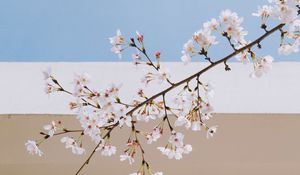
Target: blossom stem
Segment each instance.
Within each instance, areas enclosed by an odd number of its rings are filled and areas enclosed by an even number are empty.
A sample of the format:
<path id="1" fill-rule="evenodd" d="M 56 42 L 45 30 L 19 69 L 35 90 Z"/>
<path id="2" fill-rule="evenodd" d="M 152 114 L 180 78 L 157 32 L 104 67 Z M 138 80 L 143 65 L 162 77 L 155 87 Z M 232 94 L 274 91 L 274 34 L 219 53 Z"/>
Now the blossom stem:
<path id="1" fill-rule="evenodd" d="M 82 132 L 85 130 L 69 130 L 65 129 L 61 132 L 53 134 L 53 136 L 61 135 L 64 134 L 72 132 Z M 40 132 L 41 135 L 45 135 L 44 138 L 46 139 L 50 138 L 50 135 L 43 132 Z"/>
<path id="2" fill-rule="evenodd" d="M 96 105 L 92 104 L 85 99 L 83 98 L 80 99 L 85 103 L 83 104 L 88 105 L 98 109 L 102 109 L 101 108 L 99 104 Z M 61 91 L 71 95 L 73 95 L 73 93 L 70 93 L 72 92 L 66 90 L 60 86 L 61 87 Z M 86 85 L 85 87 L 87 88 Z"/>
<path id="3" fill-rule="evenodd" d="M 179 86 L 187 82 L 188 82 L 196 77 L 201 75 L 209 70 L 214 67 L 226 61 L 235 56 L 243 51 L 251 48 L 262 41 L 270 35 L 275 32 L 282 29 L 285 24 L 284 25 L 283 23 L 276 26 L 264 34 L 262 35 L 252 42 L 239 49 L 238 49 L 230 54 L 219 60 L 190 76 L 176 83 L 175 83 L 168 88 L 156 94 L 144 101 L 139 104 L 135 107 L 131 109 L 131 110 L 127 112 L 127 115 L 133 115 L 131 114 L 142 106 L 146 104 L 160 96 L 164 96 L 166 93 Z"/>
<path id="4" fill-rule="evenodd" d="M 140 52 L 144 54 L 144 55 L 147 59 L 149 61 L 149 65 L 153 67 L 156 71 L 159 71 L 159 67 L 155 66 L 154 64 L 146 52 L 146 50 L 144 49 L 139 48 L 139 47 L 135 45 L 132 47 L 134 47 L 140 51 Z M 171 85 L 174 85 L 174 83 L 173 83 L 167 78 L 166 77 L 167 82 Z"/>
<path id="5" fill-rule="evenodd" d="M 98 147 L 101 145 L 102 141 L 100 141 L 93 150 L 89 156 L 86 160 L 78 170 L 76 173 L 76 175 L 78 175 L 84 167 L 85 166 L 87 165 L 92 157 L 95 153 Z M 119 123 L 118 122 L 114 124 L 103 137 L 103 139 L 104 139 L 109 136 L 113 129 L 117 126 L 118 126 Z"/>
<path id="6" fill-rule="evenodd" d="M 120 101 L 116 101 L 115 103 L 128 107 L 134 107 L 134 105 L 124 103 Z"/>
<path id="7" fill-rule="evenodd" d="M 200 87 L 198 86 L 203 84 L 199 81 L 199 77 L 198 75 L 196 79 L 197 81 L 197 98 L 198 96 L 197 100 L 197 104 L 199 107 L 200 102 L 199 102 L 201 99 L 200 94 L 200 90 L 199 89 Z M 201 113 L 199 108 L 198 110 L 199 120 L 202 124 L 203 122 L 201 117 Z"/>
<path id="8" fill-rule="evenodd" d="M 227 40 L 234 51 L 236 51 L 237 50 L 231 40 L 231 39 L 225 31 L 222 36 L 224 36 Z"/>
<path id="9" fill-rule="evenodd" d="M 205 56 L 205 60 L 209 61 L 212 65 L 214 62 L 210 59 L 212 58 L 208 57 L 208 52 L 204 49 L 202 48 L 200 52 L 197 53 L 204 56 Z"/>
<path id="10" fill-rule="evenodd" d="M 169 120 L 167 112 L 166 100 L 165 99 L 165 93 L 163 96 L 163 101 L 164 105 L 165 115 L 163 120 L 167 120 L 168 124 L 169 127 L 171 132 L 173 131 L 173 128 Z"/>

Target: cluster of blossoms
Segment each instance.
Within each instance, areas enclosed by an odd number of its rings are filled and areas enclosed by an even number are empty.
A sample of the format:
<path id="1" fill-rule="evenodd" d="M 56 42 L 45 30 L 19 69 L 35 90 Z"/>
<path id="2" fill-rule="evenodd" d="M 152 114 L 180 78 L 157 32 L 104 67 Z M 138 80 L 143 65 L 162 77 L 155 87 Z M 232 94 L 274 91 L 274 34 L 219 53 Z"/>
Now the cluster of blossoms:
<path id="1" fill-rule="evenodd" d="M 124 48 L 121 47 L 125 44 L 125 40 L 123 36 L 120 31 L 121 30 L 117 30 L 117 32 L 116 36 L 109 38 L 110 42 L 110 43 L 112 46 L 111 51 L 115 53 L 116 55 L 117 53 L 120 59 L 122 57 L 121 53 Z"/>
<path id="2" fill-rule="evenodd" d="M 158 150 L 160 150 L 164 156 L 165 154 L 169 159 L 173 159 L 174 157 L 177 161 L 178 160 L 182 159 L 182 154 L 189 154 L 192 150 L 192 146 L 188 144 L 186 146 L 183 142 L 184 136 L 182 133 L 178 132 L 172 131 L 171 135 L 168 141 L 170 143 L 163 147 L 158 147 Z"/>
<path id="3" fill-rule="evenodd" d="M 254 69 L 255 71 L 249 76 L 256 77 L 261 77 L 263 74 L 268 72 L 272 67 L 271 63 L 273 62 L 273 58 L 269 55 L 267 56 L 266 56 L 260 59 L 259 62 L 255 62 L 254 65 Z"/>
<path id="4" fill-rule="evenodd" d="M 156 142 L 161 136 L 163 132 L 163 128 L 161 127 L 155 127 L 152 131 L 152 132 L 146 134 L 147 143 L 150 144 L 153 142 Z"/>
<path id="5" fill-rule="evenodd" d="M 63 137 L 62 139 L 61 137 L 61 142 L 64 143 L 65 143 L 65 148 L 68 149 L 70 148 L 73 154 L 79 155 L 83 155 L 85 153 L 85 149 L 80 146 L 82 144 L 78 145 L 78 143 L 73 138 L 69 137 Z"/>
<path id="6" fill-rule="evenodd" d="M 36 154 L 40 156 L 44 155 L 43 154 L 43 153 L 39 148 L 37 143 L 35 142 L 37 141 L 29 140 L 25 143 L 25 146 L 27 150 L 30 154 Z"/>
<path id="7" fill-rule="evenodd" d="M 194 131 L 199 131 L 201 130 L 201 126 L 205 126 L 204 122 L 202 121 L 208 120 L 212 117 L 211 113 L 213 112 L 213 108 L 209 101 L 210 98 L 212 98 L 214 91 L 211 84 L 206 85 L 200 84 L 202 85 L 197 88 L 203 87 L 203 88 L 205 92 L 206 101 L 204 101 L 204 98 L 199 97 L 201 96 L 197 92 L 193 91 L 187 87 L 174 99 L 174 102 L 177 108 L 178 113 L 176 113 L 178 117 L 175 122 L 174 126 L 184 126 L 188 129 L 190 128 Z"/>
<path id="8" fill-rule="evenodd" d="M 141 80 L 144 85 L 148 85 L 153 81 L 169 84 L 168 88 L 152 96 L 145 95 L 144 89 L 137 90 L 137 96 L 128 103 L 119 98 L 120 85 L 111 84 L 105 89 L 100 91 L 89 88 L 90 78 L 88 74 L 75 75 L 73 92 L 64 89 L 49 69 L 43 73 L 46 84 L 45 92 L 49 94 L 55 92 L 62 92 L 72 95 L 75 100 L 69 103 L 70 110 L 77 110 L 77 118 L 81 126 L 79 130 L 68 130 L 59 122 L 53 121 L 43 127 L 45 132 L 40 133 L 43 137 L 39 140 L 29 140 L 24 144 L 30 154 L 44 155 L 39 147 L 45 140 L 56 136 L 70 133 L 77 134 L 77 136 L 62 136 L 61 142 L 76 155 L 83 155 L 87 153 L 82 142 L 83 137 L 89 137 L 96 146 L 77 173 L 87 164 L 95 153 L 100 152 L 102 156 L 114 156 L 117 152 L 117 148 L 111 144 L 111 132 L 117 128 L 128 127 L 131 131 L 124 150 L 120 156 L 120 161 L 128 161 L 130 165 L 136 162 L 136 156 L 140 155 L 141 165 L 137 172 L 129 175 L 163 175 L 162 171 L 154 173 L 145 157 L 145 151 L 142 145 L 141 137 L 145 139 L 148 144 L 158 141 L 168 129 L 170 134 L 167 145 L 156 148 L 170 159 L 181 160 L 184 154 L 189 154 L 192 150 L 192 146 L 183 142 L 184 135 L 176 131 L 177 127 L 184 127 L 193 131 L 205 130 L 207 139 L 214 137 L 218 129 L 217 125 L 209 126 L 205 123 L 211 118 L 214 110 L 211 99 L 214 95 L 214 89 L 211 83 L 202 83 L 199 78 L 202 74 L 220 63 L 224 63 L 226 71 L 230 70 L 227 60 L 235 56 L 245 64 L 252 62 L 255 70 L 251 73 L 251 77 L 260 77 L 272 68 L 273 59 L 270 55 L 259 57 L 253 50 L 253 46 L 256 45 L 261 48 L 260 42 L 275 31 L 281 31 L 281 40 L 279 52 L 283 54 L 289 54 L 297 51 L 300 44 L 300 21 L 298 17 L 300 13 L 299 0 L 269 0 L 271 5 L 260 6 L 257 13 L 252 15 L 261 17 L 262 23 L 261 27 L 266 33 L 256 40 L 252 42 L 244 40 L 247 33 L 241 25 L 244 20 L 235 13 L 229 10 L 222 11 L 218 19 L 214 18 L 203 24 L 203 28 L 193 34 L 190 40 L 184 44 L 181 59 L 185 64 L 191 62 L 192 56 L 203 55 L 210 64 L 204 69 L 176 83 L 172 83 L 169 68 L 161 68 L 160 62 L 161 54 L 158 50 L 153 55 L 156 59 L 151 59 L 144 46 L 144 35 L 136 31 L 136 37 L 128 39 L 128 42 L 119 29 L 114 37 L 108 38 L 112 46 L 111 51 L 120 56 L 126 48 L 133 48 L 136 52 L 132 54 L 133 62 L 136 66 L 149 66 L 152 70 L 148 70 Z M 215 62 L 208 55 L 209 48 L 219 43 L 214 33 L 219 33 L 228 40 L 233 53 Z M 156 122 L 160 122 L 149 132 L 137 129 L 137 123 L 142 122 Z M 170 102 L 166 100 L 166 93 L 184 84 L 184 86 Z M 267 21 L 270 16 L 280 21 L 280 25 L 270 30 L 267 27 Z"/>
<path id="9" fill-rule="evenodd" d="M 246 42 L 244 38 L 248 33 L 249 32 L 245 31 L 243 27 L 241 27 L 241 23 L 243 22 L 243 18 L 238 17 L 237 13 L 233 12 L 232 12 L 229 10 L 224 10 L 226 11 L 222 11 L 219 18 L 220 18 L 220 24 L 222 27 L 222 35 L 229 38 L 231 42 L 236 46 L 234 47 L 239 47 L 245 44 Z"/>
<path id="10" fill-rule="evenodd" d="M 62 88 L 59 84 L 58 82 L 51 73 L 51 69 L 49 67 L 47 70 L 43 72 L 44 78 L 46 85 L 45 84 L 45 89 L 44 89 L 46 94 L 49 94 L 54 92 L 61 91 L 62 89 Z"/>
<path id="11" fill-rule="evenodd" d="M 109 157 L 117 153 L 115 152 L 117 151 L 116 147 L 106 143 L 105 144 L 104 146 L 101 146 L 95 150 L 97 151 L 101 151 L 101 155 L 103 156 L 107 156 Z"/>
<path id="12" fill-rule="evenodd" d="M 214 18 L 208 21 L 203 24 L 203 28 L 193 34 L 192 38 L 184 44 L 182 54 L 181 60 L 186 64 L 190 62 L 192 57 L 196 55 L 204 55 L 208 59 L 208 50 L 212 45 L 219 44 L 216 40 L 216 36 L 212 35 L 213 32 L 219 32 L 231 42 L 232 46 L 238 47 L 246 43 L 244 37 L 247 33 L 241 25 L 243 18 L 238 17 L 237 13 L 226 10 L 221 12 L 218 20 Z M 197 45 L 195 47 L 194 43 Z"/>
<path id="13" fill-rule="evenodd" d="M 137 117 L 135 118 L 139 121 L 149 122 L 150 120 L 154 120 L 160 118 L 162 118 L 164 115 L 164 106 L 162 101 L 157 101 L 151 100 L 153 101 L 150 101 L 142 107 L 133 112 L 132 116 Z M 133 103 L 134 104 L 138 104 L 142 102 L 143 100 L 135 99 Z M 143 93 L 140 95 L 144 94 L 142 91 L 142 90 L 140 90 L 139 93 Z M 145 100 L 148 97 L 144 96 Z"/>
<path id="14" fill-rule="evenodd" d="M 271 17 L 278 20 L 282 23 L 287 25 L 286 29 L 281 29 L 281 41 L 280 46 L 278 50 L 279 53 L 282 54 L 286 55 L 297 52 L 299 51 L 300 41 L 300 21 L 298 17 L 300 13 L 300 1 L 298 0 L 269 0 L 270 5 L 265 5 L 259 8 L 257 13 L 253 13 L 253 15 L 261 18 L 262 20 L 262 28 L 263 28 L 267 31 L 267 27 L 266 23 L 268 18 Z M 284 41 L 287 40 L 286 42 Z"/>
<path id="15" fill-rule="evenodd" d="M 159 72 L 155 73 L 149 72 L 144 75 L 144 77 L 142 77 L 141 82 L 145 84 L 145 85 L 149 85 L 147 84 L 154 80 L 158 80 L 156 81 L 160 84 L 169 79 L 170 79 L 170 73 L 169 69 L 165 68 L 167 69 L 161 69 L 157 71 Z"/>

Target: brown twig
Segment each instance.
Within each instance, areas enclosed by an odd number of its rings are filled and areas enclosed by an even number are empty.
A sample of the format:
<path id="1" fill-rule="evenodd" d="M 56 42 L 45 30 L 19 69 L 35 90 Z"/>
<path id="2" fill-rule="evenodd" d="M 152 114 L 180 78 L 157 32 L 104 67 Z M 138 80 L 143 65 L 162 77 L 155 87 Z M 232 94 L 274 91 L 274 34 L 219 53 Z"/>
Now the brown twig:
<path id="1" fill-rule="evenodd" d="M 74 132 L 84 132 L 84 130 L 69 130 L 65 129 L 61 132 L 53 134 L 53 136 L 61 135 L 64 134 Z M 50 138 L 50 135 L 43 132 L 40 132 L 41 135 L 44 135 L 45 140 L 46 139 Z"/>
<path id="2" fill-rule="evenodd" d="M 144 49 L 139 48 L 139 47 L 135 45 L 132 47 L 134 47 L 140 51 L 140 52 L 144 54 L 144 55 L 147 59 L 149 61 L 149 65 L 153 67 L 156 71 L 159 71 L 159 67 L 155 66 L 154 64 L 146 52 L 146 50 Z M 173 81 L 172 83 L 168 78 L 166 79 L 167 81 L 170 85 L 174 85 Z"/>
<path id="3" fill-rule="evenodd" d="M 82 98 L 80 99 L 85 103 L 83 104 L 88 105 L 98 109 L 101 109 L 100 105 L 97 103 L 97 105 L 95 105 L 87 101 L 86 99 Z M 73 95 L 73 93 L 70 93 L 72 92 L 66 90 L 60 86 L 61 88 L 61 90 L 59 90 L 68 94 Z"/>
<path id="4" fill-rule="evenodd" d="M 103 141 L 100 141 L 93 150 L 89 156 L 86 160 L 78 170 L 76 173 L 76 175 L 78 175 L 84 167 L 84 166 L 88 164 L 90 160 L 95 153 L 97 149 L 100 145 L 102 142 Z M 109 127 L 109 131 L 102 137 L 104 139 L 109 136 L 112 130 L 117 126 L 118 126 L 119 123 L 118 122 L 115 124 L 110 128 Z"/>
<path id="5" fill-rule="evenodd" d="M 164 105 L 165 115 L 163 120 L 167 120 L 169 128 L 172 133 L 173 129 L 173 128 L 169 120 L 167 112 L 166 100 L 165 99 L 165 93 L 163 96 L 163 101 Z"/>
<path id="6" fill-rule="evenodd" d="M 199 102 L 200 98 L 201 100 L 200 93 L 200 88 L 199 84 L 201 84 L 201 82 L 199 80 L 199 76 L 196 77 L 197 83 L 197 105 L 198 107 L 200 103 Z M 201 115 L 201 112 L 199 108 L 198 110 L 199 120 L 202 124 L 203 123 Z"/>

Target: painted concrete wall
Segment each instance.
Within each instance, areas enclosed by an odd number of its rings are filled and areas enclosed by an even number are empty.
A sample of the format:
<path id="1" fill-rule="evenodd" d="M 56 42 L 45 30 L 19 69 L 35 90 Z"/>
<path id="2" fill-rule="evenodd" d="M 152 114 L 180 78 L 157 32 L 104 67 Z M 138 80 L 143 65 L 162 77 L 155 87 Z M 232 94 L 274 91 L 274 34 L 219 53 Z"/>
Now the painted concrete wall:
<path id="1" fill-rule="evenodd" d="M 100 62 L 94 63 L 90 62 L 62 63 L 58 62 L 54 63 L 49 62 L 45 63 L 7 63 L 1 62 L 0 67 L 0 114 L 26 114 L 30 113 L 51 114 L 69 114 L 73 112 L 68 109 L 68 104 L 73 98 L 65 94 L 53 94 L 49 96 L 44 93 L 44 84 L 42 71 L 51 67 L 57 78 L 66 88 L 72 90 L 72 82 L 74 73 L 88 72 L 92 78 L 91 87 L 95 89 L 100 89 L 105 88 L 107 84 L 114 82 L 123 84 L 121 91 L 121 95 L 126 101 L 130 101 L 138 88 L 143 87 L 140 80 L 145 71 L 138 69 L 131 63 L 116 62 L 118 63 Z M 229 63 L 233 71 L 225 72 L 223 65 L 218 66 L 214 69 L 204 74 L 201 78 L 203 82 L 210 81 L 215 87 L 215 98 L 211 101 L 215 108 L 215 112 L 220 113 L 300 113 L 300 63 L 294 62 L 278 62 L 273 64 L 273 68 L 270 73 L 259 79 L 253 79 L 248 77 L 252 70 L 251 64 L 246 66 L 239 63 Z M 172 76 L 171 79 L 175 82 L 196 72 L 206 66 L 206 63 L 195 63 L 185 66 L 181 63 L 163 63 L 161 67 L 168 67 L 171 71 Z M 158 85 L 154 83 L 154 87 L 146 89 L 146 93 L 150 96 L 168 87 L 168 84 Z M 174 90 L 169 96 L 175 95 L 178 90 Z"/>

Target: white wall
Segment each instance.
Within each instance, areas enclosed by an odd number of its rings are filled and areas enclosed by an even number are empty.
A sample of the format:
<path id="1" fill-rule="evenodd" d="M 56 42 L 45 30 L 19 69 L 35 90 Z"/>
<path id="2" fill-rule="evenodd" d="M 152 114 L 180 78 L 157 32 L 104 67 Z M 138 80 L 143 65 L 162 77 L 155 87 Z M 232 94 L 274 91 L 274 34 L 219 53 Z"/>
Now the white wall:
<path id="1" fill-rule="evenodd" d="M 137 89 L 144 86 L 140 83 L 140 79 L 144 73 L 143 69 L 138 69 L 131 63 L 116 63 L 100 62 L 94 63 L 90 62 L 68 63 L 59 62 L 53 63 L 0 63 L 0 114 L 23 113 L 50 113 L 55 114 L 59 113 L 64 114 L 73 113 L 68 108 L 68 103 L 73 98 L 65 94 L 53 94 L 49 96 L 44 93 L 44 84 L 42 71 L 49 67 L 51 67 L 57 78 L 66 87 L 72 90 L 72 81 L 74 73 L 88 72 L 92 78 L 91 88 L 98 89 L 104 88 L 108 84 L 112 82 L 122 83 L 121 96 L 126 100 L 130 100 Z M 202 75 L 202 81 L 209 81 L 214 84 L 216 95 L 212 102 L 215 107 L 215 112 L 222 113 L 300 113 L 300 63 L 294 62 L 279 62 L 274 64 L 273 70 L 265 76 L 259 79 L 253 79 L 248 77 L 252 70 L 251 65 L 246 66 L 239 63 L 229 63 L 233 71 L 227 72 L 224 71 L 224 65 L 219 65 L 214 69 Z M 172 75 L 171 80 L 177 81 L 194 73 L 204 67 L 207 63 L 195 63 L 185 66 L 181 63 L 163 63 L 162 65 L 170 68 Z M 154 82 L 155 86 L 146 91 L 149 96 L 167 87 L 167 83 L 159 87 Z M 176 90 L 169 95 L 176 94 Z"/>

